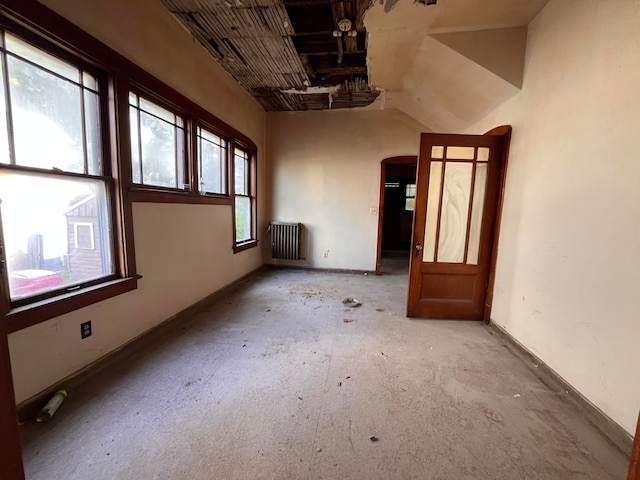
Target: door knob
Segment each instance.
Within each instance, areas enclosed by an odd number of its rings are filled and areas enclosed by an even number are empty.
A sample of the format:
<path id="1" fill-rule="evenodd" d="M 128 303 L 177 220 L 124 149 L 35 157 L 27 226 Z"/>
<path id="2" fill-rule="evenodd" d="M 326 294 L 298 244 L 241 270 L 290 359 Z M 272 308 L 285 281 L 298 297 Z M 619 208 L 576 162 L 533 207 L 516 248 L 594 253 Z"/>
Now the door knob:
<path id="1" fill-rule="evenodd" d="M 422 245 L 418 244 L 417 245 L 416 243 L 415 248 L 417 251 L 421 251 L 423 249 Z"/>

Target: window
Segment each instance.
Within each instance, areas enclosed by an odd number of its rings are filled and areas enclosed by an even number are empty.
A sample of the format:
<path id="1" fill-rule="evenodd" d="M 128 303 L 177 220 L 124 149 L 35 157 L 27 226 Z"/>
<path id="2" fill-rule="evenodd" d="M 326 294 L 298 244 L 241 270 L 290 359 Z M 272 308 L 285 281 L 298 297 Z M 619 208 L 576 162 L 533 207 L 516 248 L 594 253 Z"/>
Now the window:
<path id="1" fill-rule="evenodd" d="M 76 249 L 80 249 L 91 250 L 95 249 L 94 230 L 94 224 L 85 222 L 74 222 L 74 237 L 75 241 L 74 244 Z"/>
<path id="2" fill-rule="evenodd" d="M 255 243 L 255 194 L 253 184 L 253 178 L 255 174 L 251 153 L 244 149 L 236 147 L 234 154 L 234 191 L 235 199 L 234 203 L 235 221 L 235 245 L 238 247 Z"/>
<path id="3" fill-rule="evenodd" d="M 132 179 L 134 184 L 181 189 L 189 188 L 185 173 L 185 123 L 182 117 L 153 102 L 134 93 L 129 93 L 131 142 Z"/>
<path id="4" fill-rule="evenodd" d="M 23 1 L 0 7 L 0 174 L 0 268 L 0 295 L 0 314 L 10 333 L 137 288 L 132 210 L 134 202 L 147 202 L 228 205 L 238 228 L 234 230 L 234 253 L 256 245 L 256 145 L 252 140 L 71 23 L 52 21 L 53 11 L 35 1 Z M 232 172 L 236 155 L 242 159 L 241 178 L 237 190 Z M 45 40 L 50 34 L 55 42 Z"/>
<path id="5" fill-rule="evenodd" d="M 204 194 L 209 193 L 227 195 L 227 166 L 228 162 L 227 151 L 227 141 L 218 136 L 201 127 L 197 127 L 197 144 L 199 183 L 199 193 Z"/>
<path id="6" fill-rule="evenodd" d="M 113 182 L 104 152 L 101 102 L 106 98 L 104 77 L 95 68 L 67 55 L 55 56 L 4 30 L 1 34 L 0 91 L 0 176 L 2 239 L 11 309 L 116 278 L 115 247 L 112 219 Z"/>
<path id="7" fill-rule="evenodd" d="M 413 211 L 415 206 L 415 202 L 416 184 L 407 184 L 405 188 L 405 211 Z"/>

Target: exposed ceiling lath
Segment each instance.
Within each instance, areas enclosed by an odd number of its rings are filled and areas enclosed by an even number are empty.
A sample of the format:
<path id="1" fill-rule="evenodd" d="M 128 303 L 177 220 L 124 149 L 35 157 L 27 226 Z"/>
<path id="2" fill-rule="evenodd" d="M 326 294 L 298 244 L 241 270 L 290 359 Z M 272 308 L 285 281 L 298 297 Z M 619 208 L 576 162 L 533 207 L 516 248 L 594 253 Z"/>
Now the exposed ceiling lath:
<path id="1" fill-rule="evenodd" d="M 371 0 L 279 0 L 160 0 L 168 9 L 227 71 L 269 111 L 314 110 L 333 108 L 349 108 L 370 105 L 380 93 L 369 86 L 366 62 L 366 33 L 362 20 Z M 331 92 L 306 92 L 307 86 L 333 87 Z"/>

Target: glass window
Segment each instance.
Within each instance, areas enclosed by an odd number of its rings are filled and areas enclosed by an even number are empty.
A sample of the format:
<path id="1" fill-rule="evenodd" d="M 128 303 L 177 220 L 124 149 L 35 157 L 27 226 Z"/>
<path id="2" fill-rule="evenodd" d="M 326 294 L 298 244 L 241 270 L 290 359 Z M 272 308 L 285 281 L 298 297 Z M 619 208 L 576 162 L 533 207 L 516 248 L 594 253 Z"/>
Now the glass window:
<path id="1" fill-rule="evenodd" d="M 413 211 L 415 207 L 415 194 L 416 184 L 407 184 L 405 188 L 405 211 Z"/>
<path id="2" fill-rule="evenodd" d="M 234 187 L 235 199 L 234 203 L 235 221 L 235 239 L 236 245 L 255 239 L 254 235 L 255 229 L 254 207 L 255 197 L 251 187 L 252 161 L 250 152 L 240 148 L 236 148 L 234 156 Z"/>
<path id="3" fill-rule="evenodd" d="M 198 170 L 200 179 L 199 186 L 199 190 L 201 194 L 211 193 L 216 194 L 227 194 L 227 142 L 220 137 L 198 126 L 197 132 Z"/>
<path id="4" fill-rule="evenodd" d="M 185 185 L 185 136 L 184 119 L 180 116 L 132 92 L 129 96 L 133 183 L 178 189 L 183 189 Z"/>
<path id="5" fill-rule="evenodd" d="M 8 33 L 2 33 L 5 47 L 1 50 L 2 60 L 0 98 L 0 189 L 2 200 L 0 211 L 11 306 L 21 306 L 33 301 L 78 289 L 84 286 L 115 277 L 113 229 L 111 223 L 111 180 L 104 171 L 100 98 L 102 94 L 96 75 L 73 63 L 58 58 Z"/>

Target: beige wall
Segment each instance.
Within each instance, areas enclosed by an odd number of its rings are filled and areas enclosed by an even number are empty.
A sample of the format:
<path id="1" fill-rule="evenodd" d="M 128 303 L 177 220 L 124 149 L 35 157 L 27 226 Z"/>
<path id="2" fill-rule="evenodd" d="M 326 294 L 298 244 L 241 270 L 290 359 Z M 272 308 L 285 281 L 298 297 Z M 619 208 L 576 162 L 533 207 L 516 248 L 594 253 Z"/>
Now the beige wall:
<path id="1" fill-rule="evenodd" d="M 523 91 L 468 130 L 477 133 L 501 124 L 512 124 L 514 129 L 499 250 L 493 319 L 582 393 L 601 410 L 631 433 L 634 429 L 640 402 L 639 364 L 640 313 L 640 164 L 637 154 L 640 96 L 640 4 L 635 0 L 598 1 L 552 0 L 530 25 Z"/>
<path id="2" fill-rule="evenodd" d="M 305 262 L 294 262 L 307 267 L 345 269 L 375 270 L 381 160 L 388 157 L 403 155 L 417 155 L 420 133 L 427 129 L 396 109 L 386 110 L 342 110 L 317 112 L 269 113 L 267 118 L 268 192 L 268 220 L 302 222 L 309 232 L 309 253 Z M 267 248 L 264 255 L 268 262 L 277 263 L 271 259 Z"/>
<path id="3" fill-rule="evenodd" d="M 261 250 L 256 248 L 234 255 L 232 249 L 232 209 L 228 206 L 158 204 L 134 204 L 134 227 L 137 268 L 142 277 L 137 290 L 11 334 L 9 340 L 17 401 L 21 402 L 80 369 L 262 264 Z M 98 0 L 90 2 L 79 0 L 48 0 L 43 2 L 104 42 L 251 138 L 259 147 L 259 229 L 264 231 L 264 155 L 265 113 L 246 92 L 229 77 L 155 0 Z M 92 320 L 93 336 L 80 340 L 80 322 Z"/>

